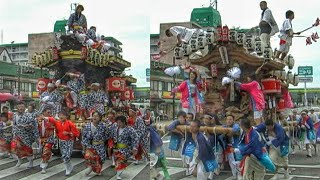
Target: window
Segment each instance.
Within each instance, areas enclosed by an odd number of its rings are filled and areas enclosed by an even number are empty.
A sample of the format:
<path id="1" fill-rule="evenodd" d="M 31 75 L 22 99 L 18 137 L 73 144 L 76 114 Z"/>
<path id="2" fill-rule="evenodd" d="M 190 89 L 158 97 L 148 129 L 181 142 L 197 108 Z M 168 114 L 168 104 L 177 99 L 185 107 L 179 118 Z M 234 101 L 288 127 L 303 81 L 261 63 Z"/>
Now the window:
<path id="1" fill-rule="evenodd" d="M 154 84 L 154 81 L 152 81 L 151 80 L 150 85 L 151 90 L 154 90 L 154 86 L 153 88 Z"/>
<path id="2" fill-rule="evenodd" d="M 167 90 L 170 91 L 172 90 L 172 87 L 171 82 L 167 82 L 166 85 L 167 83 Z"/>
<path id="3" fill-rule="evenodd" d="M 16 48 L 14 46 L 12 49 L 12 52 L 16 52 Z"/>
<path id="4" fill-rule="evenodd" d="M 2 60 L 5 61 L 7 61 L 7 57 L 5 56 L 3 56 Z"/>
<path id="5" fill-rule="evenodd" d="M 16 59 L 16 55 L 12 55 L 12 60 Z"/>
<path id="6" fill-rule="evenodd" d="M 162 87 L 163 83 L 162 82 L 158 82 L 158 90 L 161 91 L 163 90 L 163 85 Z"/>

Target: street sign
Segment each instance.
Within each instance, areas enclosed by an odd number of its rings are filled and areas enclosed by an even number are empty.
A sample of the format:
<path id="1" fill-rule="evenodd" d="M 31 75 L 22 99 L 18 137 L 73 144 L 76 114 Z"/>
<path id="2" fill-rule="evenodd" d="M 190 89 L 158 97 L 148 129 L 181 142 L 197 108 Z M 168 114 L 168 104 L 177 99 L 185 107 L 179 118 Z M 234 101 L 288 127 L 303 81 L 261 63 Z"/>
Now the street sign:
<path id="1" fill-rule="evenodd" d="M 149 77 L 150 77 L 150 68 L 147 68 L 146 71 L 146 76 Z"/>
<path id="2" fill-rule="evenodd" d="M 299 66 L 298 69 L 298 75 L 313 75 L 313 67 L 311 66 Z"/>
<path id="3" fill-rule="evenodd" d="M 305 82 L 309 83 L 313 82 L 313 77 L 299 77 L 299 82 Z"/>

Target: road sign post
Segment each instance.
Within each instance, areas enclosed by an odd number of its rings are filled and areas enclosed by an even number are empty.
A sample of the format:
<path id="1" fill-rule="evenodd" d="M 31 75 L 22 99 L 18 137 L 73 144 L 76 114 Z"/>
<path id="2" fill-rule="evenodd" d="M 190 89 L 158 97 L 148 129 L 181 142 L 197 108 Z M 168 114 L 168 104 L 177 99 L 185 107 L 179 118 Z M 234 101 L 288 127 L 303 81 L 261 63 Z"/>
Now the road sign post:
<path id="1" fill-rule="evenodd" d="M 307 87 L 307 82 L 313 82 L 313 76 L 312 78 L 313 72 L 313 66 L 299 66 L 298 69 L 298 75 L 301 76 L 305 76 L 303 77 L 299 77 L 299 82 L 304 82 L 304 90 L 305 102 L 305 106 L 308 106 L 307 93 L 307 89 L 306 91 Z M 312 77 L 307 77 L 307 76 L 311 76 Z"/>
<path id="2" fill-rule="evenodd" d="M 150 82 L 150 68 L 147 68 L 146 71 L 146 82 Z"/>

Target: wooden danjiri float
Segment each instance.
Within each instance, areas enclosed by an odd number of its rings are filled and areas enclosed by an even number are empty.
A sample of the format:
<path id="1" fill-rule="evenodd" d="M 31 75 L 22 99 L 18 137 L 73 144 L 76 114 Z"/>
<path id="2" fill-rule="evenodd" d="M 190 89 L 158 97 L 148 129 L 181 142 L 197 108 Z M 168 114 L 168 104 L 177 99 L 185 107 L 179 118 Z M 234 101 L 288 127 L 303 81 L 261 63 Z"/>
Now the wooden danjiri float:
<path id="1" fill-rule="evenodd" d="M 68 91 L 67 83 L 70 79 L 70 77 L 84 75 L 85 90 L 80 92 L 78 96 L 89 93 L 90 85 L 93 83 L 100 85 L 100 90 L 109 97 L 109 102 L 103 102 L 105 113 L 110 108 L 123 110 L 124 111 L 128 110 L 130 103 L 134 98 L 133 90 L 131 84 L 137 81 L 134 77 L 125 75 L 124 70 L 130 67 L 131 63 L 123 59 L 119 53 L 122 53 L 121 43 L 112 37 L 106 37 L 105 41 L 110 40 L 113 44 L 108 51 L 102 51 L 101 46 L 86 44 L 79 39 L 79 34 L 75 32 L 71 34 L 65 33 L 55 33 L 56 38 L 55 47 L 48 47 L 44 52 L 37 52 L 32 55 L 32 64 L 37 67 L 49 69 L 50 77 L 43 77 L 39 78 L 37 88 L 39 92 L 39 95 L 47 90 L 48 83 L 52 83 L 55 84 L 57 91 L 65 97 L 62 103 L 62 108 L 70 113 L 70 118 L 75 124 L 81 130 L 85 123 L 89 121 L 88 118 L 92 112 L 90 112 L 86 109 L 79 109 L 80 104 L 74 109 L 70 92 L 70 88 Z M 75 143 L 75 149 L 82 150 L 81 143 L 81 139 Z M 104 43 L 98 42 L 101 45 Z"/>
<path id="2" fill-rule="evenodd" d="M 188 44 L 184 44 L 174 49 L 174 57 L 176 61 L 185 60 L 190 63 L 190 66 L 201 66 L 207 69 L 205 77 L 203 80 L 205 91 L 203 91 L 205 103 L 198 112 L 221 114 L 231 114 L 235 117 L 235 121 L 239 121 L 243 116 L 253 120 L 253 112 L 249 109 L 250 95 L 246 92 L 237 90 L 235 86 L 236 81 L 243 83 L 246 76 L 250 76 L 256 73 L 256 81 L 259 82 L 263 90 L 266 103 L 264 114 L 275 120 L 277 112 L 284 112 L 286 107 L 283 95 L 288 89 L 289 84 L 296 86 L 298 85 L 298 75 L 292 72 L 295 60 L 290 54 L 285 58 L 284 62 L 281 62 L 273 60 L 274 53 L 271 47 L 262 47 L 261 41 L 257 32 L 253 32 L 250 30 L 230 29 L 226 26 L 219 26 L 215 28 L 211 27 L 201 28 L 204 30 L 195 32 Z M 218 127 L 213 129 L 209 127 L 201 127 L 201 131 L 213 132 L 226 134 L 230 132 L 229 128 Z M 230 74 L 235 68 L 241 71 L 238 77 L 231 77 Z M 203 52 L 208 52 L 201 57 L 192 56 L 199 50 Z M 164 126 L 157 125 L 157 129 L 163 133 L 166 131 Z M 223 83 L 223 78 L 229 78 L 229 83 Z M 178 129 L 184 131 L 184 126 L 178 126 Z M 289 72 L 285 71 L 285 66 L 288 66 Z M 292 127 L 291 122 L 289 127 Z"/>

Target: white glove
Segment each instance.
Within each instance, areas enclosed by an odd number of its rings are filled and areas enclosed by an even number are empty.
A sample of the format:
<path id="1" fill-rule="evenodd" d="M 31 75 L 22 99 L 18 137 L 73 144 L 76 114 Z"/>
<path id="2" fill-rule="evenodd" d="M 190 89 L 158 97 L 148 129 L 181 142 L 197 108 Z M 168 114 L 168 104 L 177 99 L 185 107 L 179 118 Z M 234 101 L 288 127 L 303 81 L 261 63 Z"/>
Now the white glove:
<path id="1" fill-rule="evenodd" d="M 234 151 L 234 153 L 240 153 L 240 150 L 237 148 L 235 148 Z"/>
<path id="2" fill-rule="evenodd" d="M 270 145 L 271 147 L 272 143 L 271 141 L 267 141 L 266 143 L 269 147 Z"/>

